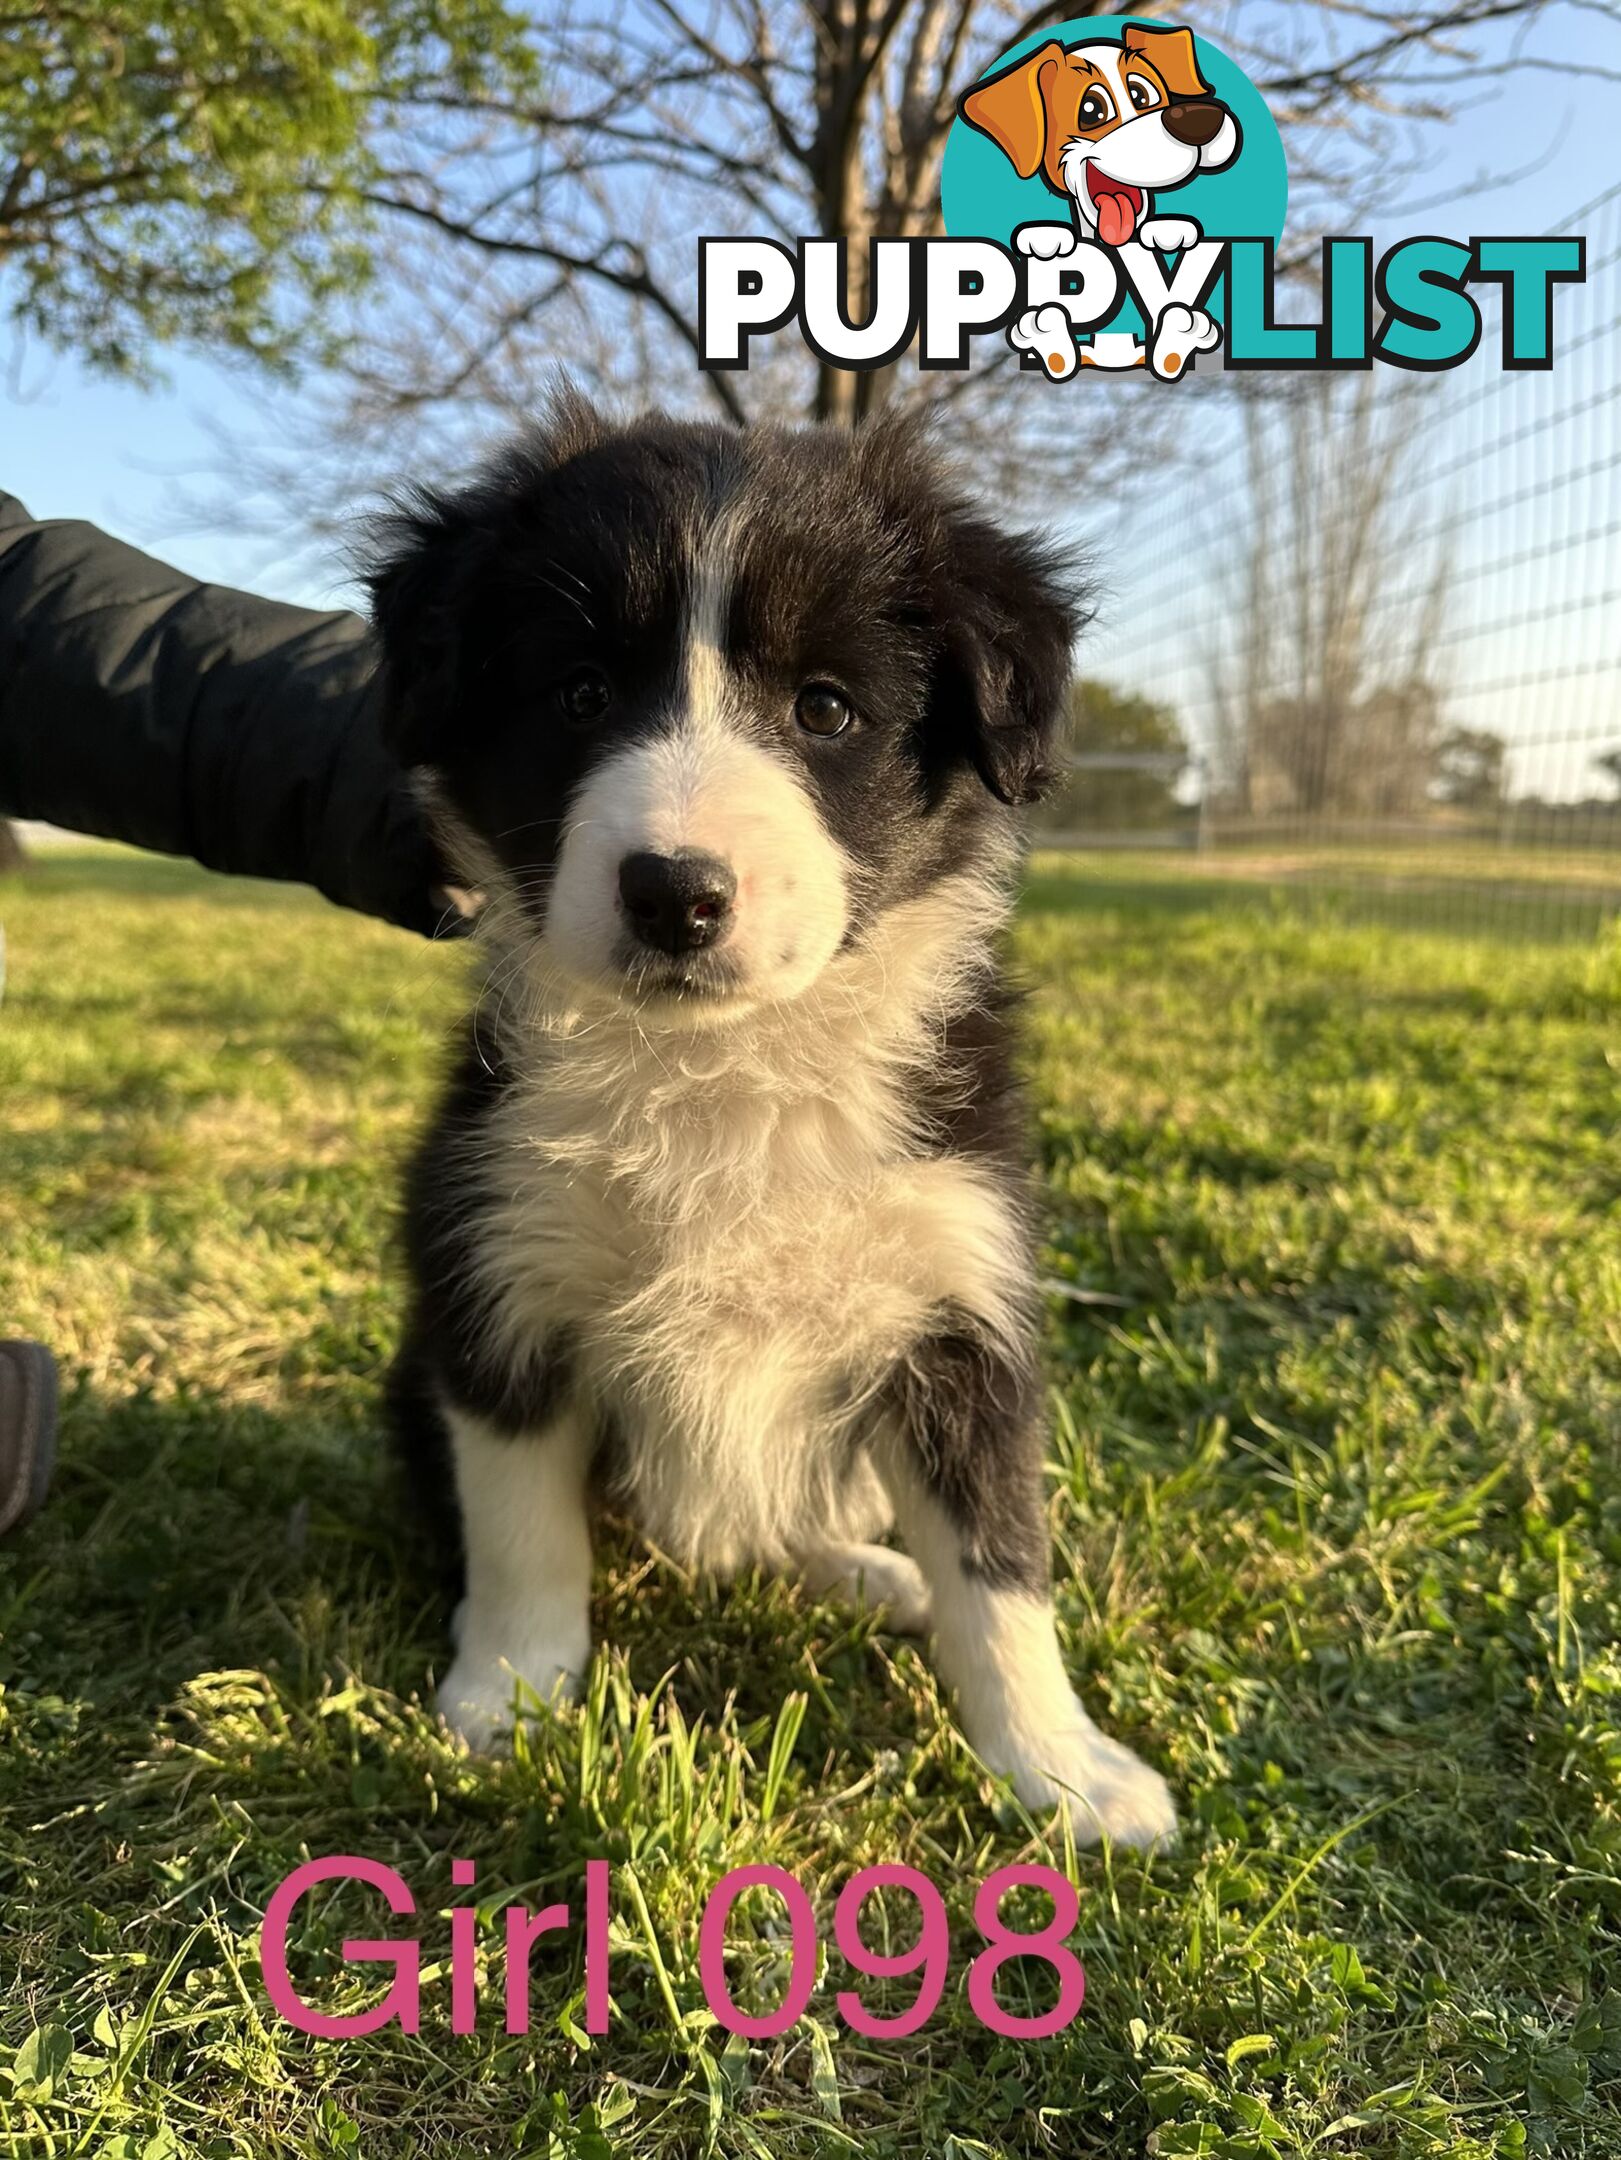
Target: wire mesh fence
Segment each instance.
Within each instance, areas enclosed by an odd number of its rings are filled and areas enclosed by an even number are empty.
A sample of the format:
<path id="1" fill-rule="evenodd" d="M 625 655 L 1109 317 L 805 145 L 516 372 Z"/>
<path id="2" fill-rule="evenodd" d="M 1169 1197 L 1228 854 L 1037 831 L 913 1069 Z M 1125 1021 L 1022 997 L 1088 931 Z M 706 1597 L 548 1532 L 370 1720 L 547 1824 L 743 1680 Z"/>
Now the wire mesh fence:
<path id="1" fill-rule="evenodd" d="M 1621 907 L 1621 185 L 1575 211 L 1558 229 L 1587 236 L 1587 281 L 1555 294 L 1555 366 L 1542 373 L 1499 368 L 1494 301 L 1475 287 L 1487 321 L 1476 358 L 1450 375 L 1366 374 L 1249 378 L 1199 401 L 1200 455 L 1150 490 L 1128 490 L 1107 540 L 1111 593 L 1095 674 L 1077 693 L 1077 767 L 1054 823 L 1073 845 L 1172 843 L 1263 863 L 1277 879 L 1406 894 L 1419 913 L 1584 928 Z"/>

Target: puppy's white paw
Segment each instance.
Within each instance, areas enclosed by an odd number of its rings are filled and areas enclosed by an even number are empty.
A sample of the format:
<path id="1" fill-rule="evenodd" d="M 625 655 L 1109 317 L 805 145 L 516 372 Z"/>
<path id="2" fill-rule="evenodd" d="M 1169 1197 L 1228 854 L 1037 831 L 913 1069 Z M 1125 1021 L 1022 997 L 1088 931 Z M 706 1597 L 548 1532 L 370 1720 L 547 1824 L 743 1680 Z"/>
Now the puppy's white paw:
<path id="1" fill-rule="evenodd" d="M 932 1608 L 929 1588 L 919 1566 L 906 1555 L 884 1548 L 874 1548 L 863 1556 L 857 1590 L 862 1602 L 881 1611 L 888 1627 L 901 1634 L 926 1635 L 932 1623 Z"/>
<path id="2" fill-rule="evenodd" d="M 1198 352 L 1212 349 L 1220 343 L 1221 329 L 1204 310 L 1190 308 L 1179 303 L 1172 303 L 1163 310 L 1155 324 L 1150 355 L 1150 365 L 1154 374 L 1164 381 L 1175 380 L 1190 364 Z"/>
<path id="3" fill-rule="evenodd" d="M 1065 380 L 1076 372 L 1079 362 L 1073 331 L 1066 311 L 1054 302 L 1026 311 L 1007 329 L 1008 341 L 1015 349 L 1034 353 L 1051 381 Z"/>
<path id="4" fill-rule="evenodd" d="M 1056 223 L 1033 223 L 1018 227 L 1013 236 L 1016 249 L 1025 255 L 1044 260 L 1051 260 L 1073 253 L 1077 243 L 1077 234 L 1071 225 Z"/>
<path id="5" fill-rule="evenodd" d="M 583 1665 L 555 1652 L 539 1652 L 518 1660 L 496 1657 L 479 1657 L 464 1651 L 457 1656 L 436 1692 L 436 1708 L 446 1723 L 475 1753 L 490 1753 L 499 1735 L 510 1734 L 519 1679 L 543 1702 L 556 1705 L 578 1696 Z"/>
<path id="6" fill-rule="evenodd" d="M 931 1627 L 931 1600 L 927 1583 L 918 1565 L 908 1555 L 874 1543 L 829 1547 L 807 1558 L 804 1564 L 804 1581 L 814 1595 L 839 1597 L 881 1614 L 885 1626 L 895 1633 L 922 1635 Z"/>
<path id="7" fill-rule="evenodd" d="M 1193 245 L 1202 237 L 1202 229 L 1195 220 L 1183 216 L 1157 215 L 1146 220 L 1138 227 L 1136 238 L 1143 244 L 1161 253 L 1180 252 Z"/>
<path id="8" fill-rule="evenodd" d="M 1174 1838 L 1177 1818 L 1166 1780 L 1129 1750 L 1099 1731 L 1077 1700 L 1071 1717 L 1047 1733 L 1005 1734 L 978 1750 L 993 1772 L 1010 1777 L 1019 1798 L 1034 1811 L 1067 1809 L 1078 1845 L 1095 1844 L 1104 1834 L 1117 1843 L 1145 1850 Z"/>

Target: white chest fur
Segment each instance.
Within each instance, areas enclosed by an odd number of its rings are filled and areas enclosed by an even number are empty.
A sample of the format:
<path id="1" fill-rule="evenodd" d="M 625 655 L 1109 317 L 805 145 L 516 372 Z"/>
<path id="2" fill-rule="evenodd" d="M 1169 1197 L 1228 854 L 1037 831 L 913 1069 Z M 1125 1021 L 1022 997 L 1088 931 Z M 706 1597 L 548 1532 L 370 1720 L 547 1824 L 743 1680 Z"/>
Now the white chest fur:
<path id="1" fill-rule="evenodd" d="M 629 1013 L 560 1014 L 529 1031 L 521 1071 L 468 1169 L 486 1191 L 488 1235 L 480 1254 L 503 1354 L 520 1359 L 544 1336 L 566 1329 L 578 1378 L 613 1423 L 630 1504 L 650 1536 L 680 1555 L 722 1569 L 791 1556 L 808 1535 L 871 1536 L 882 1516 L 875 1480 L 849 1460 L 850 1426 L 897 1361 L 946 1308 L 967 1309 L 993 1331 L 1014 1327 L 1026 1263 L 1011 1196 L 978 1164 L 932 1152 L 908 1112 L 910 1070 L 934 1038 L 914 979 L 877 972 L 870 957 L 836 975 L 821 996 L 709 1031 L 649 1033 Z"/>

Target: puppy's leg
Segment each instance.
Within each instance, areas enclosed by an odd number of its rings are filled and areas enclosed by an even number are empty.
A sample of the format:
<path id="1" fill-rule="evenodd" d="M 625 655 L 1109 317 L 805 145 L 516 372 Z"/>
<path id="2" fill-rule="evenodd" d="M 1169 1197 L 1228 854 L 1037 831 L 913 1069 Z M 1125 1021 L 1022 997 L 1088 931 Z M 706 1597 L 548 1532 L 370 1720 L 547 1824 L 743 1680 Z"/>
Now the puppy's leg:
<path id="1" fill-rule="evenodd" d="M 930 1603 L 927 1583 L 914 1559 L 884 1546 L 864 1542 L 818 1546 L 804 1554 L 801 1571 L 804 1583 L 814 1596 L 834 1598 L 881 1612 L 888 1626 L 900 1634 L 924 1634 L 930 1626 Z"/>
<path id="2" fill-rule="evenodd" d="M 487 1748 L 498 1729 L 511 1723 L 516 1682 L 521 1679 L 543 1700 L 573 1692 L 591 1656 L 588 1609 L 592 1558 L 586 1504 L 586 1483 L 595 1441 L 587 1419 L 567 1410 L 536 1434 L 504 1437 L 475 1415 L 447 1410 L 466 1557 L 466 1594 L 455 1620 L 455 1659 L 438 1690 L 438 1707 L 448 1723 L 476 1749 Z"/>
<path id="3" fill-rule="evenodd" d="M 1052 1611 L 1033 1378 L 967 1330 L 923 1344 L 910 1358 L 896 1389 L 899 1418 L 886 1436 L 878 1458 L 895 1503 L 898 1526 L 932 1590 L 939 1668 L 956 1695 L 966 1738 L 991 1771 L 1008 1777 L 1031 1808 L 1067 1807 L 1079 1842 L 1095 1842 L 1100 1835 L 1145 1848 L 1173 1833 L 1176 1819 L 1168 1789 L 1159 1774 L 1100 1731 L 1074 1693 L 1063 1664 Z"/>

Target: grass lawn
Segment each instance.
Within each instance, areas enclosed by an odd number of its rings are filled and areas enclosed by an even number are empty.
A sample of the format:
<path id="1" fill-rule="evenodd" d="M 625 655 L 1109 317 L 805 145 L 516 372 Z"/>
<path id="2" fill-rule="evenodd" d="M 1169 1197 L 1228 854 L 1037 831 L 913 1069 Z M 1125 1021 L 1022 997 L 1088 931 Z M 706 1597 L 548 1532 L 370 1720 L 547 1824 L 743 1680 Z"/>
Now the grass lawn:
<path id="1" fill-rule="evenodd" d="M 42 1522 L 0 1551 L 0 2108 L 10 2153 L 30 2155 L 896 2155 L 1621 2155 L 1621 942 L 1428 929 L 1142 859 L 1040 863 L 1022 925 L 1054 1277 L 1095 1298 L 1052 1297 L 1053 1536 L 1068 1654 L 1092 1706 L 1172 1778 L 1187 1827 L 1169 1857 L 1066 1855 L 976 1780 L 918 1651 L 767 1580 L 716 1591 L 624 1546 L 603 1555 L 592 1696 L 501 1764 L 461 1755 L 423 1708 L 445 1618 L 399 1569 L 375 1406 L 399 1306 L 388 1258 L 395 1177 L 459 994 L 460 960 L 288 892 L 86 849 L 0 888 L 11 974 L 0 1016 L 0 1328 L 53 1342 L 69 1377 L 57 1492 Z M 939 2012 L 908 2040 L 859 2038 L 834 2008 L 852 1977 L 832 1951 L 805 2020 L 775 2043 L 728 2038 L 703 2006 L 696 1943 L 703 1898 L 725 1869 L 768 1860 L 802 1877 L 829 1939 L 833 1896 L 856 1866 L 903 1859 L 944 1891 L 955 1954 Z M 268 2008 L 256 1948 L 266 1898 L 303 1857 L 357 1851 L 399 1869 L 424 1914 L 422 2029 L 340 2041 L 301 2036 Z M 964 1986 L 976 1883 L 1020 1858 L 1070 1867 L 1079 1886 L 1085 2009 L 1053 2039 L 1000 2039 L 972 2019 Z M 479 1935 L 493 1979 L 473 2035 L 451 2031 L 447 1910 L 458 1897 L 579 1904 L 585 1860 L 612 1859 L 612 2031 L 588 2039 L 577 1933 L 536 1949 L 533 2035 L 502 2031 L 497 1929 Z M 293 1975 L 328 2010 L 376 1999 L 387 1970 L 343 1963 L 343 1937 L 398 1932 L 375 1894 L 342 1887 L 300 1907 Z M 785 1968 L 774 1904 L 734 1913 L 729 1984 L 745 2009 L 774 2002 Z M 1001 1984 L 1009 2008 L 1043 2008 L 1051 1976 L 1023 1962 Z M 915 1907 L 895 1893 L 867 1925 L 912 1940 Z M 868 2001 L 899 2011 L 917 1982 L 861 1983 Z M 477 1892 L 451 1890 L 450 1856 L 478 1862 Z"/>

